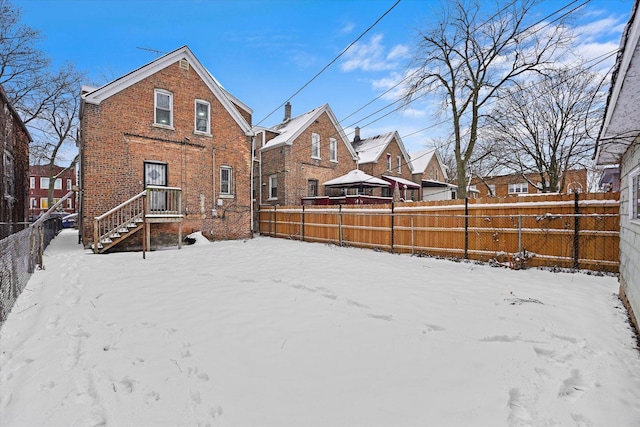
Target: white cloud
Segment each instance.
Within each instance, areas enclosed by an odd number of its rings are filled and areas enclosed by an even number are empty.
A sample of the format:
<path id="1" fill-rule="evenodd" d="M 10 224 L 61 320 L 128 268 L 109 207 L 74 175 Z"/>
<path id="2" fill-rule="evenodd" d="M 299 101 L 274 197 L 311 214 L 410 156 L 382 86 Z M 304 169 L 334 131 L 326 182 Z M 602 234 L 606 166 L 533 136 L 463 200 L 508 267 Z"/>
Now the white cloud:
<path id="1" fill-rule="evenodd" d="M 382 43 L 383 39 L 383 34 L 376 34 L 368 42 L 360 42 L 351 47 L 345 54 L 345 59 L 341 65 L 341 70 L 347 72 L 359 70 L 364 71 L 380 71 L 396 69 L 399 65 L 399 60 L 406 58 L 409 52 L 409 47 L 401 44 L 396 45 L 389 49 Z"/>
<path id="2" fill-rule="evenodd" d="M 355 24 L 352 22 L 348 22 L 344 24 L 343 27 L 338 30 L 339 33 L 342 34 L 348 34 L 352 32 L 355 27 Z"/>

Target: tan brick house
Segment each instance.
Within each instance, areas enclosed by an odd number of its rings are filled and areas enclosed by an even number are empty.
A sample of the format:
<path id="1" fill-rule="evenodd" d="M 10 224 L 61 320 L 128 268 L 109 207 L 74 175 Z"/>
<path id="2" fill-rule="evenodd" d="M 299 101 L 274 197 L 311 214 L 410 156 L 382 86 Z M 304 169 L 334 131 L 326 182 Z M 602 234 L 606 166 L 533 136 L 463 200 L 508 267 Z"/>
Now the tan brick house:
<path id="1" fill-rule="evenodd" d="M 384 134 L 362 139 L 360 135 L 360 130 L 356 126 L 353 147 L 358 156 L 358 168 L 371 176 L 384 179 L 391 184 L 387 187 L 373 188 L 367 190 L 369 195 L 385 197 L 392 197 L 396 187 L 400 190 L 400 198 L 406 200 L 418 200 L 420 185 L 412 181 L 413 173 L 413 165 L 401 139 L 397 131 L 389 132 Z"/>
<path id="2" fill-rule="evenodd" d="M 12 106 L 1 85 L 0 86 L 0 136 L 2 144 L 2 162 L 0 162 L 0 174 L 2 178 L 0 185 L 0 239 L 22 229 L 28 219 L 27 210 L 28 191 L 27 182 L 29 166 L 29 144 L 32 139 L 26 127 L 17 112 Z"/>
<path id="3" fill-rule="evenodd" d="M 176 244 L 176 235 L 200 230 L 206 237 L 213 239 L 230 239 L 246 237 L 251 234 L 251 109 L 227 92 L 203 66 L 185 45 L 99 88 L 83 87 L 81 112 L 80 165 L 80 229 L 83 243 L 88 247 L 95 239 L 94 218 L 116 217 L 115 208 L 126 202 L 128 207 L 120 206 L 120 210 L 140 210 L 140 195 L 146 196 L 147 218 L 152 223 L 146 232 L 152 246 Z M 140 248 L 143 233 L 129 233 L 133 237 L 118 244 L 118 248 Z M 115 226 L 125 232 L 128 225 L 135 232 L 141 219 L 137 213 L 134 219 L 121 220 Z M 123 239 L 118 230 L 106 231 L 99 224 L 99 241 L 104 240 L 112 245 L 110 234 L 116 239 Z M 115 224 L 118 219 L 108 219 Z"/>
<path id="4" fill-rule="evenodd" d="M 291 105 L 287 103 L 283 122 L 270 128 L 254 128 L 256 136 L 256 192 L 254 196 L 261 205 L 301 205 L 301 198 L 328 195 L 322 183 L 348 172 L 355 167 L 356 154 L 328 104 L 323 105 L 296 117 L 291 118 Z"/>

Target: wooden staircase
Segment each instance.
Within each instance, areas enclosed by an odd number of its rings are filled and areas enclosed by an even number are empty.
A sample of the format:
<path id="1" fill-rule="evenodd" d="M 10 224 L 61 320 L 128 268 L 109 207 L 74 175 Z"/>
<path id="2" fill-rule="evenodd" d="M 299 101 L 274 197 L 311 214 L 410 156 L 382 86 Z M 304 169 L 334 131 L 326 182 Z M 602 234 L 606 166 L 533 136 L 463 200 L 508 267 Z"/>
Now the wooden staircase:
<path id="1" fill-rule="evenodd" d="M 179 222 L 178 244 L 181 248 L 182 232 L 181 189 L 172 187 L 148 186 L 145 190 L 121 204 L 94 219 L 94 238 L 91 248 L 94 253 L 103 253 L 130 237 L 140 230 L 146 230 L 143 239 L 143 252 L 150 248 L 150 223 Z"/>

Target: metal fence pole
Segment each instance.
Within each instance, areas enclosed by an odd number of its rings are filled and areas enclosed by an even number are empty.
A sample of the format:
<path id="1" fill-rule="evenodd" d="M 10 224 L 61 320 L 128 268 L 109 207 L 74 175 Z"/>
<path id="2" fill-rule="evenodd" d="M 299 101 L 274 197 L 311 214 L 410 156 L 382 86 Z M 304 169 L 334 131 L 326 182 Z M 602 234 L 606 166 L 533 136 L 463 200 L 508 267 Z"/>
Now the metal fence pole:
<path id="1" fill-rule="evenodd" d="M 305 205 L 302 205 L 301 222 L 301 241 L 304 241 L 305 225 Z"/>
<path id="2" fill-rule="evenodd" d="M 392 202 L 391 207 L 391 230 L 390 241 L 391 239 L 390 245 L 391 249 L 391 253 L 395 253 L 394 250 L 394 216 L 395 218 L 394 212 L 394 208 L 395 204 L 396 203 Z"/>
<path id="3" fill-rule="evenodd" d="M 522 215 L 518 215 L 518 252 L 519 254 L 523 254 L 522 235 Z"/>
<path id="4" fill-rule="evenodd" d="M 465 209 L 464 236 L 464 259 L 468 259 L 468 227 L 469 223 L 468 208 L 468 197 L 465 197 Z"/>
<path id="5" fill-rule="evenodd" d="M 580 214 L 579 207 L 579 193 L 575 192 L 574 195 L 574 224 L 573 259 L 573 268 L 578 270 L 579 266 L 579 212 Z"/>
<path id="6" fill-rule="evenodd" d="M 338 220 L 339 230 L 339 246 L 342 246 L 342 205 L 339 205 L 339 216 Z"/>
<path id="7" fill-rule="evenodd" d="M 414 255 L 414 214 L 412 214 L 411 217 L 411 254 Z"/>

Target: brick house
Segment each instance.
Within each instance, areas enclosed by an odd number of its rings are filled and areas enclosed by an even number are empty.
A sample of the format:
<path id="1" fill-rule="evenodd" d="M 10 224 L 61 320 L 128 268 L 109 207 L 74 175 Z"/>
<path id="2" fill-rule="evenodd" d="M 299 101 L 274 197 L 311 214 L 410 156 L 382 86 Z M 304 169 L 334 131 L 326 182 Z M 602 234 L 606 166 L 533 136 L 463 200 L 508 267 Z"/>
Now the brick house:
<path id="1" fill-rule="evenodd" d="M 84 245 L 89 246 L 104 230 L 94 230 L 94 218 L 113 214 L 111 210 L 125 202 L 140 211 L 140 196 L 146 196 L 147 220 L 154 223 L 147 228 L 146 241 L 154 246 L 175 244 L 177 235 L 179 242 L 183 228 L 185 233 L 200 231 L 209 239 L 230 239 L 248 237 L 251 233 L 251 120 L 252 110 L 224 89 L 199 61 L 187 46 L 183 46 L 99 88 L 83 87 L 80 117 L 80 179 L 81 193 L 79 215 L 81 235 Z M 139 248 L 143 242 L 141 233 L 128 233 L 133 237 L 123 241 L 119 248 Z M 141 218 L 139 213 L 124 225 L 133 225 L 136 232 Z M 118 240 L 123 238 L 115 229 L 113 234 Z M 107 237 L 108 245 L 115 244 Z"/>
<path id="2" fill-rule="evenodd" d="M 2 162 L 0 163 L 2 180 L 0 184 L 0 238 L 3 238 L 23 228 L 24 224 L 19 225 L 15 223 L 26 223 L 28 219 L 28 194 L 29 144 L 32 140 L 30 134 L 17 112 L 10 103 L 1 85 L 0 87 L 0 137 L 2 141 Z"/>
<path id="3" fill-rule="evenodd" d="M 456 198 L 456 192 L 457 186 L 448 182 L 448 176 L 447 169 L 439 153 L 436 149 L 429 149 L 416 152 L 410 154 L 411 161 L 413 168 L 413 173 L 412 180 L 421 186 L 419 200 L 427 201 L 430 200 L 451 200 Z"/>
<path id="4" fill-rule="evenodd" d="M 255 199 L 262 205 L 300 205 L 302 197 L 328 196 L 333 194 L 331 190 L 323 188 L 322 183 L 348 172 L 355 167 L 356 154 L 328 104 L 323 105 L 296 117 L 291 118 L 291 105 L 287 103 L 283 122 L 270 128 L 254 128 L 256 141 Z"/>
<path id="5" fill-rule="evenodd" d="M 29 218 L 34 219 L 49 209 L 48 199 L 49 179 L 49 166 L 41 165 L 31 165 L 29 168 Z M 66 168 L 55 165 L 52 172 L 55 179 L 53 195 L 53 200 L 55 204 L 76 185 L 76 173 L 74 167 Z M 76 212 L 76 201 L 74 196 L 66 200 L 66 203 L 61 210 L 70 214 Z"/>
<path id="6" fill-rule="evenodd" d="M 381 178 L 389 183 L 389 187 L 382 187 L 366 189 L 367 195 L 386 197 L 392 197 L 397 186 L 400 192 L 400 198 L 406 200 L 418 200 L 420 192 L 420 185 L 412 181 L 413 175 L 413 165 L 401 139 L 397 131 L 389 132 L 384 134 L 362 139 L 360 135 L 360 128 L 356 127 L 353 145 L 358 157 L 358 169 L 374 177 Z"/>
<path id="7" fill-rule="evenodd" d="M 479 177 L 475 176 L 472 178 L 470 188 L 476 191 L 479 197 L 499 197 L 516 196 L 524 194 L 536 194 L 542 192 L 540 185 L 540 176 L 537 174 L 526 174 L 526 178 L 521 174 L 515 173 L 511 174 L 483 177 Z M 576 192 L 581 193 L 587 191 L 587 169 L 575 169 L 566 171 L 564 187 L 557 192 L 567 194 Z M 556 192 L 555 190 L 548 189 L 548 192 Z"/>
<path id="8" fill-rule="evenodd" d="M 620 264 L 619 278 L 621 298 L 625 304 L 637 329 L 640 330 L 640 104 L 638 100 L 638 87 L 640 87 L 640 0 L 635 0 L 629 22 L 624 30 L 614 71 L 602 127 L 598 139 L 596 154 L 597 165 L 619 165 L 620 189 L 620 244 L 619 248 Z"/>

